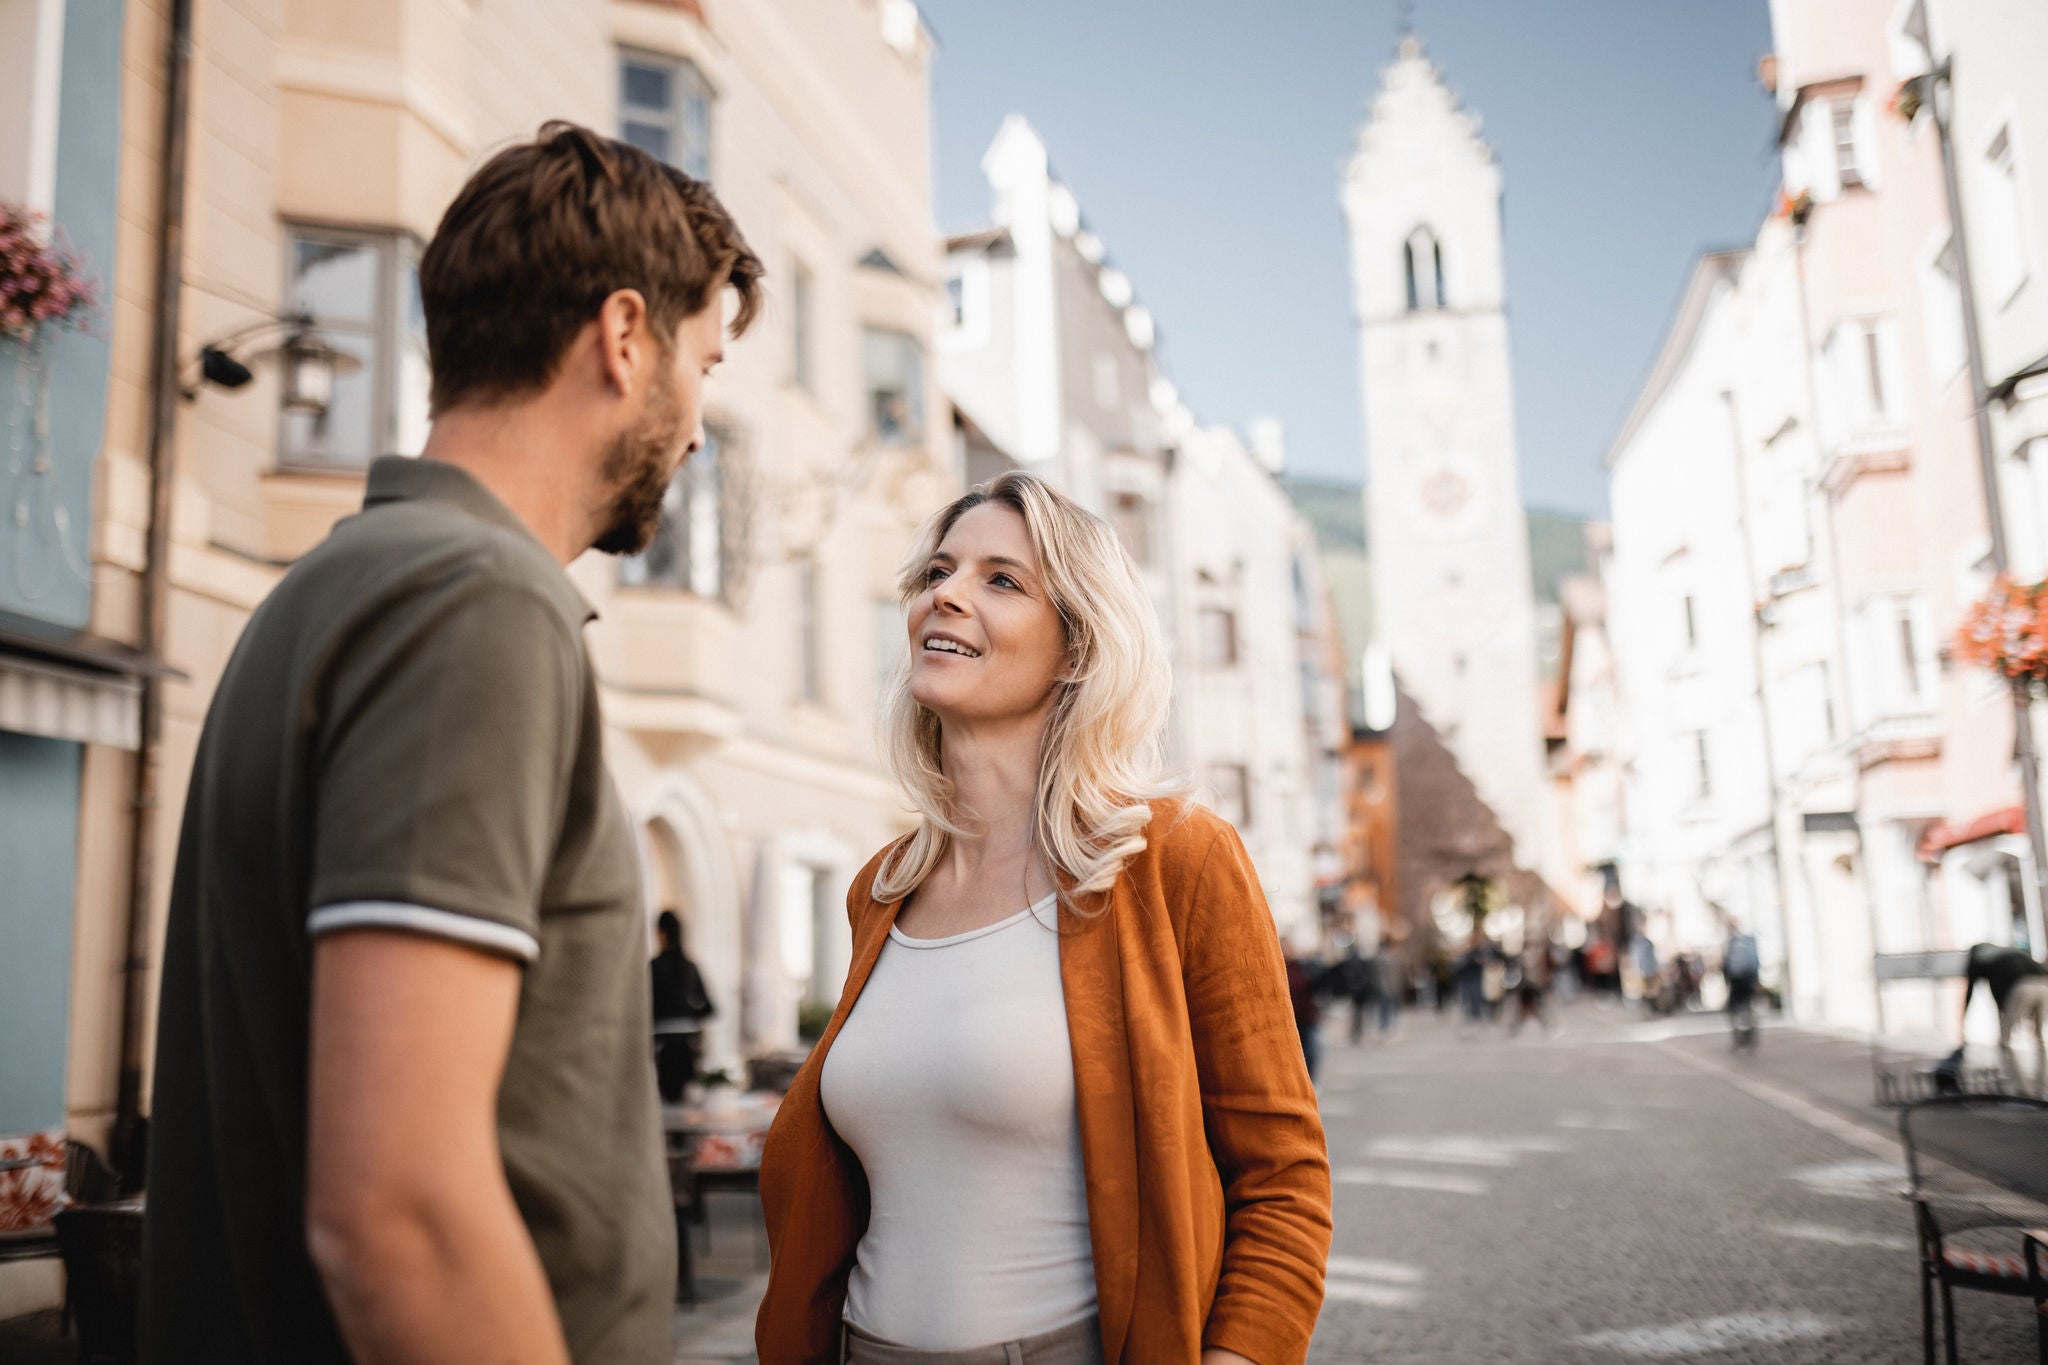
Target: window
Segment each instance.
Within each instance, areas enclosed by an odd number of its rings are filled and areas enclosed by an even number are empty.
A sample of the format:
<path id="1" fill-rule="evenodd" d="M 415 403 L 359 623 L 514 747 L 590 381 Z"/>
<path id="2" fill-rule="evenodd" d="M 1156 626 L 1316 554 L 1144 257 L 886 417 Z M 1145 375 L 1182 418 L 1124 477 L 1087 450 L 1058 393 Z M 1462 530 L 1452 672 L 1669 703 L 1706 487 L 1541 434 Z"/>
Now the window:
<path id="1" fill-rule="evenodd" d="M 907 662 L 907 625 L 902 607 L 895 598 L 877 597 L 872 602 L 873 635 L 875 650 L 875 677 L 878 697 L 885 697 L 899 672 Z"/>
<path id="2" fill-rule="evenodd" d="M 886 444 L 915 444 L 924 438 L 923 352 L 916 338 L 905 332 L 870 327 L 863 333 L 863 353 L 871 432 Z"/>
<path id="3" fill-rule="evenodd" d="M 1150 506 L 1146 499 L 1136 492 L 1122 491 L 1111 496 L 1110 520 L 1121 542 L 1134 561 L 1142 567 L 1150 565 L 1152 555 Z"/>
<path id="4" fill-rule="evenodd" d="M 816 394 L 813 354 L 814 319 L 814 281 L 811 271 L 800 261 L 793 261 L 790 287 L 791 313 L 792 379 L 797 386 Z"/>
<path id="5" fill-rule="evenodd" d="M 1837 324 L 1824 344 L 1821 358 L 1823 414 L 1831 443 L 1897 430 L 1902 416 L 1897 399 L 1895 340 L 1889 319 L 1850 319 Z"/>
<path id="6" fill-rule="evenodd" d="M 2019 581 L 2037 581 L 2048 574 L 2048 438 L 2038 438 L 2020 445 L 2002 465 L 2002 508 L 2007 526 L 2010 570 Z"/>
<path id="7" fill-rule="evenodd" d="M 1407 308 L 1411 311 L 1441 308 L 1445 301 L 1443 256 L 1441 246 L 1434 234 L 1427 227 L 1418 227 L 1410 236 L 1403 248 Z"/>
<path id="8" fill-rule="evenodd" d="M 705 445 L 679 469 L 665 494 L 655 535 L 645 552 L 620 561 L 619 578 L 624 586 L 679 589 L 706 598 L 721 598 L 729 576 L 726 562 L 724 488 L 727 438 L 715 427 L 707 423 Z"/>
<path id="9" fill-rule="evenodd" d="M 292 466 L 360 468 L 382 454 L 417 454 L 426 440 L 430 384 L 424 321 L 417 284 L 418 243 L 405 234 L 294 227 L 287 230 L 289 310 L 310 316 L 321 336 L 340 351 L 360 362 L 360 367 L 334 376 L 332 395 L 325 413 L 285 412 L 281 418 L 280 463 Z"/>
<path id="10" fill-rule="evenodd" d="M 1987 144 L 1978 178 L 1982 188 L 1982 230 L 1984 245 L 1984 284 L 1991 307 L 2001 307 L 2017 293 L 2028 277 L 2026 222 L 2012 131 L 2009 125 L 2000 128 Z"/>
<path id="11" fill-rule="evenodd" d="M 1857 130 L 1856 105 L 1853 99 L 1842 99 L 1833 102 L 1829 108 L 1838 181 L 1843 188 L 1862 186 L 1867 182 L 1859 166 Z"/>
<path id="12" fill-rule="evenodd" d="M 1790 724 L 1789 740 L 1793 751 L 1804 757 L 1817 753 L 1834 743 L 1839 736 L 1829 668 L 1825 661 L 1805 665 L 1795 670 L 1786 680 L 1786 717 Z"/>
<path id="13" fill-rule="evenodd" d="M 946 280 L 947 314 L 951 326 L 956 329 L 964 328 L 966 318 L 966 283 L 964 277 L 959 274 L 948 275 Z"/>
<path id="14" fill-rule="evenodd" d="M 830 999 L 841 983 L 826 979 L 826 958 L 832 932 L 832 916 L 844 914 L 834 893 L 835 879 L 831 869 L 804 862 L 785 863 L 780 870 L 780 952 L 783 969 L 799 1001 L 814 1005 Z"/>
<path id="15" fill-rule="evenodd" d="M 824 700 L 822 674 L 822 635 L 823 623 L 819 600 L 820 589 L 818 568 L 815 561 L 806 559 L 797 562 L 797 613 L 799 637 L 800 696 L 806 703 L 818 704 Z"/>
<path id="16" fill-rule="evenodd" d="M 1690 732 L 1688 746 L 1692 769 L 1693 800 L 1703 802 L 1711 798 L 1713 791 L 1711 762 L 1708 735 L 1705 730 Z"/>
<path id="17" fill-rule="evenodd" d="M 1234 667 L 1238 661 L 1238 643 L 1235 613 L 1225 608 L 1204 608 L 1198 614 L 1199 659 L 1202 666 L 1210 668 Z"/>
<path id="18" fill-rule="evenodd" d="M 1241 831 L 1250 828 L 1252 811 L 1249 805 L 1249 773 L 1244 764 L 1214 764 L 1207 769 L 1206 784 L 1213 796 L 1215 812 Z"/>
<path id="19" fill-rule="evenodd" d="M 1098 407 L 1113 409 L 1120 401 L 1120 379 L 1116 357 L 1108 352 L 1097 352 L 1092 359 L 1092 376 L 1094 395 Z"/>
<path id="20" fill-rule="evenodd" d="M 1849 676 L 1859 728 L 1885 719 L 1925 715 L 1932 708 L 1936 689 L 1933 641 L 1923 601 L 1916 595 L 1900 594 L 1871 597 L 1851 613 L 1849 639 L 1852 655 Z"/>
<path id="21" fill-rule="evenodd" d="M 1928 361 L 1936 384 L 1945 386 L 1962 368 L 1966 359 L 1963 330 L 1961 289 L 1953 237 L 1945 232 L 1938 246 L 1922 260 L 1921 279 Z"/>
<path id="22" fill-rule="evenodd" d="M 698 68 L 688 60 L 625 51 L 620 57 L 620 138 L 701 181 L 711 179 L 711 90 Z"/>

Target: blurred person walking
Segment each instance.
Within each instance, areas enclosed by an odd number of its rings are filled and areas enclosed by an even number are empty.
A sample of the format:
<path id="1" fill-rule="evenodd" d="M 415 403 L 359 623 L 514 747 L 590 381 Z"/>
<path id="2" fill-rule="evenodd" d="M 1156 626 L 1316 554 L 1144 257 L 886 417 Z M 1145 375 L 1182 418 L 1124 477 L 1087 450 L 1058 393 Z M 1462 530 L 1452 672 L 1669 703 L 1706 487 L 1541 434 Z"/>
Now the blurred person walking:
<path id="1" fill-rule="evenodd" d="M 1355 1047 L 1362 1042 L 1366 1020 L 1380 990 L 1377 958 L 1361 956 L 1354 943 L 1337 967 L 1338 983 L 1350 1004 L 1350 1042 Z"/>
<path id="2" fill-rule="evenodd" d="M 2048 1020 L 2048 968 L 2023 950 L 1989 943 L 1978 943 L 1968 951 L 1961 1015 L 1966 1018 L 1970 1002 L 1981 983 L 1991 996 L 1999 1015 L 1999 1045 L 2002 1063 L 2017 1082 L 2017 1057 L 2011 1044 L 2014 1031 L 2028 1029 L 2033 1035 L 2037 1057 L 2036 1089 L 2048 1093 L 2048 1047 L 2044 1047 L 2044 1020 Z M 1962 1048 L 1950 1060 L 1955 1070 L 1960 1070 Z"/>
<path id="3" fill-rule="evenodd" d="M 848 893 L 855 955 L 838 1008 L 779 1109 L 760 1171 L 772 1266 L 755 1333 L 761 1362 L 1188 1362 L 1299 1365 L 1318 1316 L 1332 1225 L 1329 1168 L 1316 1101 L 1294 1028 L 1281 946 L 1245 847 L 1226 821 L 1185 801 L 1158 774 L 1170 683 L 1159 629 L 1138 573 L 1109 526 L 1034 477 L 1012 472 L 954 502 L 925 527 L 902 580 L 911 662 L 892 684 L 885 745 L 921 816 L 918 828 L 871 859 Z"/>
<path id="4" fill-rule="evenodd" d="M 1283 947 L 1285 974 L 1292 1013 L 1309 1078 L 1312 1085 L 1319 1069 L 1320 1055 L 1320 1039 L 1319 1030 L 1321 1007 L 1317 999 L 1317 975 L 1290 944 Z"/>
<path id="5" fill-rule="evenodd" d="M 1727 991 L 1727 1010 L 1731 1031 L 1731 1045 L 1740 1049 L 1754 1049 L 1757 1042 L 1757 1027 L 1754 1009 L 1754 1001 L 1760 977 L 1760 957 L 1754 937 L 1745 931 L 1740 922 L 1731 920 L 1729 937 L 1723 950 L 1721 969 Z"/>
<path id="6" fill-rule="evenodd" d="M 701 389 L 723 352 L 728 288 L 738 292 L 735 335 L 755 314 L 761 266 L 710 189 L 629 145 L 558 122 L 490 159 L 457 193 L 419 265 L 431 367 L 433 425 L 421 458 L 376 461 L 363 507 L 292 568 L 250 620 L 213 696 L 186 802 L 163 965 L 142 1273 L 141 1359 L 148 1362 L 510 1361 L 666 1364 L 673 1355 L 674 1230 L 647 1034 L 646 933 L 633 831 L 604 765 L 597 687 L 582 632 L 593 614 L 563 569 L 587 549 L 630 554 L 649 543 L 669 479 L 702 442 Z"/>
<path id="7" fill-rule="evenodd" d="M 702 1022 L 716 1014 L 699 968 L 684 952 L 681 920 L 673 909 L 662 911 L 657 920 L 659 951 L 650 964 L 651 991 L 654 1022 L 656 1072 L 659 1091 L 666 1104 L 681 1102 L 687 1084 L 695 1079 L 700 1066 Z"/>

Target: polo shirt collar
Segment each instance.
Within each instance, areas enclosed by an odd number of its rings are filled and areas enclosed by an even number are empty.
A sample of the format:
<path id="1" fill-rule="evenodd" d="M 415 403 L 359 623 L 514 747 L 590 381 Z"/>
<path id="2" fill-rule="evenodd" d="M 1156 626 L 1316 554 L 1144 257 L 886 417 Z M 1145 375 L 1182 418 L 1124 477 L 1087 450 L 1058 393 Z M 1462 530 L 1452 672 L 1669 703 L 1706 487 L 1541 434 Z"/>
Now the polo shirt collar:
<path id="1" fill-rule="evenodd" d="M 436 501 L 450 504 L 465 514 L 524 536 L 552 557 L 526 523 L 469 472 L 451 463 L 423 457 L 386 456 L 375 459 L 368 470 L 364 510 L 381 504 L 411 501 Z M 587 623 L 598 618 L 598 612 L 564 572 L 561 581 Z"/>

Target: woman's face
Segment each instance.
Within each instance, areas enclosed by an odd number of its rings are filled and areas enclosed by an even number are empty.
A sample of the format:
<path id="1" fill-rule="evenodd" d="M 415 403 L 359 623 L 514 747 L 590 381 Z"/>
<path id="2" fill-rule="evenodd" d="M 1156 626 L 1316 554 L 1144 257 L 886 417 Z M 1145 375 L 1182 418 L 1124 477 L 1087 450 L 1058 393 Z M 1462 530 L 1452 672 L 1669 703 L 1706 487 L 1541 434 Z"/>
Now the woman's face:
<path id="1" fill-rule="evenodd" d="M 1041 716 L 1050 706 L 1056 682 L 1064 669 L 1066 648 L 1063 625 L 1046 589 L 1023 517 L 1004 505 L 984 502 L 958 517 L 925 567 L 925 587 L 912 603 L 908 614 L 912 697 L 948 723 L 997 723 Z"/>

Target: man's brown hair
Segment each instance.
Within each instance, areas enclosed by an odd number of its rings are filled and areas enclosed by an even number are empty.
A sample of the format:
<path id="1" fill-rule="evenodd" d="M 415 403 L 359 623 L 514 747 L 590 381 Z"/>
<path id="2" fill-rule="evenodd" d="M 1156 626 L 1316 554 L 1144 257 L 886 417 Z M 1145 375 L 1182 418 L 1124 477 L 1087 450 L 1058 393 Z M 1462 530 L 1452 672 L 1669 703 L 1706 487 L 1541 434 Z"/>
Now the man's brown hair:
<path id="1" fill-rule="evenodd" d="M 665 346 L 683 320 L 714 302 L 728 285 L 739 295 L 731 332 L 743 333 L 760 308 L 763 265 L 710 187 L 632 146 L 568 122 L 551 120 L 534 139 L 497 153 L 467 181 L 448 209 L 420 262 L 419 280 L 432 372 L 431 410 L 437 415 L 460 403 L 501 401 L 547 385 L 570 342 L 614 291 L 636 288 L 647 301 L 650 327 Z"/>

